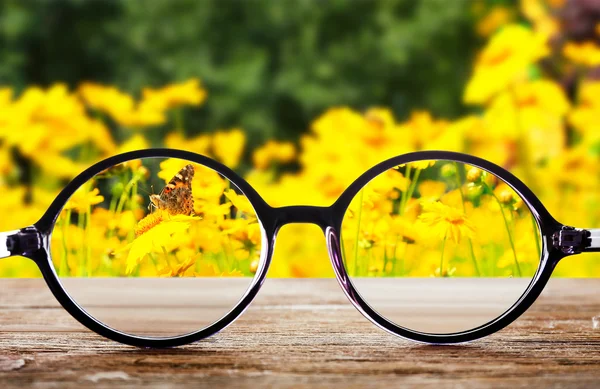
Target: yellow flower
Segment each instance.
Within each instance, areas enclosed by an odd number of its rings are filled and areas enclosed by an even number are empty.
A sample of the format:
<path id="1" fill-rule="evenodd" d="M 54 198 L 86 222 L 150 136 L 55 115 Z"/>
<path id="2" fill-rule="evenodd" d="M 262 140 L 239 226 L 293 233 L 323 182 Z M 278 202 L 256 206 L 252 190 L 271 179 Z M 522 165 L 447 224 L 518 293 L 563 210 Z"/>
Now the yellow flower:
<path id="1" fill-rule="evenodd" d="M 166 122 L 166 118 L 164 113 L 145 104 L 140 103 L 136 109 L 126 112 L 115 118 L 118 123 L 126 127 L 141 128 L 149 126 L 155 126 L 160 125 Z"/>
<path id="2" fill-rule="evenodd" d="M 102 85 L 89 82 L 85 82 L 80 85 L 78 91 L 81 96 L 88 106 L 111 115 L 115 119 L 126 113 L 132 111 L 134 107 L 134 101 L 131 96 L 119 90 L 115 87 Z"/>
<path id="3" fill-rule="evenodd" d="M 193 276 L 198 277 L 243 277 L 244 275 L 240 270 L 234 269 L 230 271 L 220 271 L 213 265 L 207 264 L 205 265 L 201 265 L 199 272 L 195 272 Z"/>
<path id="4" fill-rule="evenodd" d="M 418 187 L 419 192 L 421 197 L 424 198 L 436 200 L 440 198 L 446 191 L 446 183 L 432 180 L 424 180 L 419 182 Z"/>
<path id="5" fill-rule="evenodd" d="M 564 4 L 559 4 L 564 0 L 520 0 L 520 6 L 522 14 L 533 23 L 534 31 L 548 37 L 552 37 L 559 32 L 560 25 L 556 18 L 551 15 L 556 11 L 548 8 L 548 6 L 555 9 Z"/>
<path id="6" fill-rule="evenodd" d="M 79 89 L 79 93 L 89 106 L 110 115 L 116 121 L 121 125 L 133 127 L 142 127 L 163 124 L 166 120 L 163 111 L 160 107 L 153 107 L 144 102 L 141 103 L 136 106 L 134 99 L 129 95 L 121 91 L 114 87 L 91 83 L 83 83 Z"/>
<path id="7" fill-rule="evenodd" d="M 595 144 L 600 138 L 600 122 L 598 119 L 600 116 L 600 99 L 597 98 L 600 96 L 600 82 L 596 81 L 585 81 L 580 86 L 578 92 L 578 105 L 569 113 L 569 121 L 583 137 L 583 142 L 587 144 Z"/>
<path id="8" fill-rule="evenodd" d="M 544 37 L 533 32 L 525 27 L 513 24 L 505 27 L 492 37 L 477 59 L 473 75 L 466 88 L 464 102 L 471 104 L 479 104 L 487 102 L 490 98 L 510 86 L 517 80 L 526 78 L 526 71 L 529 66 L 547 55 L 549 51 Z"/>
<path id="9" fill-rule="evenodd" d="M 0 87 L 0 108 L 9 105 L 12 101 L 13 94 L 13 90 L 11 88 L 5 87 Z"/>
<path id="10" fill-rule="evenodd" d="M 165 110 L 184 105 L 189 105 L 198 106 L 206 100 L 207 92 L 200 86 L 200 82 L 197 78 L 193 78 L 184 82 L 177 84 L 171 84 L 159 89 L 143 88 L 143 99 L 140 105 L 146 106 L 152 109 Z"/>
<path id="11" fill-rule="evenodd" d="M 211 144 L 212 138 L 208 135 L 200 135 L 193 138 L 186 139 L 178 132 L 172 132 L 166 136 L 164 143 L 165 142 L 166 147 L 171 148 L 178 149 L 182 149 L 204 155 L 208 155 Z"/>
<path id="12" fill-rule="evenodd" d="M 186 271 L 194 265 L 199 254 L 198 255 L 190 257 L 185 261 L 177 266 L 173 269 L 169 267 L 166 267 L 158 271 L 158 275 L 162 277 L 184 277 Z"/>
<path id="13" fill-rule="evenodd" d="M 86 212 L 90 206 L 96 205 L 104 201 L 104 197 L 98 193 L 101 193 L 97 187 L 90 191 L 88 188 L 88 185 L 84 185 L 77 190 L 72 196 L 66 204 L 64 209 L 74 209 L 80 212 Z"/>
<path id="14" fill-rule="evenodd" d="M 574 63 L 590 67 L 594 67 L 600 65 L 600 48 L 594 42 L 589 41 L 581 43 L 569 42 L 563 47 L 563 55 Z"/>
<path id="15" fill-rule="evenodd" d="M 407 165 L 411 167 L 409 168 L 423 170 L 428 168 L 434 166 L 436 162 L 436 160 L 419 160 L 421 161 L 416 161 L 401 165 L 399 166 L 403 166 Z"/>
<path id="16" fill-rule="evenodd" d="M 179 215 L 170 215 L 167 211 L 158 210 L 150 214 L 140 221 L 135 229 L 136 238 L 127 247 L 129 251 L 126 261 L 127 264 L 126 273 L 130 274 L 146 255 L 153 252 L 161 252 L 171 243 L 172 235 L 185 233 L 193 222 L 201 219 L 195 216 Z"/>
<path id="17" fill-rule="evenodd" d="M 123 142 L 117 149 L 117 153 L 122 153 L 145 149 L 150 147 L 149 142 L 141 134 L 137 133 L 132 136 Z"/>
<path id="18" fill-rule="evenodd" d="M 271 140 L 261 147 L 256 149 L 252 155 L 254 166 L 258 169 L 266 169 L 274 162 L 286 163 L 292 161 L 296 155 L 296 151 L 294 145 L 288 142 L 279 142 Z"/>
<path id="19" fill-rule="evenodd" d="M 237 128 L 229 131 L 219 131 L 214 134 L 212 145 L 213 153 L 222 163 L 231 168 L 237 167 L 245 147 L 246 139 L 244 132 L 241 129 Z"/>
<path id="20" fill-rule="evenodd" d="M 228 189 L 224 191 L 224 194 L 238 210 L 250 217 L 255 217 L 256 215 L 254 209 L 246 196 L 242 194 L 237 194 L 233 189 Z"/>
<path id="21" fill-rule="evenodd" d="M 487 152 L 507 141 L 520 142 L 520 147 L 526 148 L 527 157 L 533 162 L 555 157 L 564 149 L 566 142 L 564 123 L 565 116 L 570 108 L 570 103 L 559 85 L 549 80 L 539 80 L 531 82 L 521 83 L 514 86 L 511 91 L 504 91 L 495 97 L 484 114 L 484 128 L 480 131 L 487 139 Z"/>
<path id="22" fill-rule="evenodd" d="M 437 234 L 440 238 L 444 239 L 449 238 L 458 244 L 463 236 L 472 238 L 474 234 L 474 228 L 471 223 L 466 217 L 462 211 L 456 208 L 450 207 L 438 201 L 433 202 L 422 202 L 423 212 L 418 219 L 427 226 L 431 227 L 433 234 Z"/>
<path id="23" fill-rule="evenodd" d="M 493 33 L 501 27 L 506 24 L 514 18 L 513 14 L 509 8 L 502 6 L 494 6 L 491 11 L 489 11 L 487 15 L 477 23 L 476 28 L 477 32 L 480 36 L 487 37 Z"/>
<path id="24" fill-rule="evenodd" d="M 114 147 L 107 129 L 100 122 L 90 119 L 86 114 L 85 108 L 76 95 L 71 94 L 66 86 L 62 84 L 56 84 L 45 90 L 35 87 L 28 88 L 17 100 L 0 110 L 0 136 L 7 145 L 16 146 L 27 156 L 34 158 L 50 153 L 56 154 L 69 150 L 78 145 L 91 141 L 97 144 L 101 150 L 112 151 Z"/>

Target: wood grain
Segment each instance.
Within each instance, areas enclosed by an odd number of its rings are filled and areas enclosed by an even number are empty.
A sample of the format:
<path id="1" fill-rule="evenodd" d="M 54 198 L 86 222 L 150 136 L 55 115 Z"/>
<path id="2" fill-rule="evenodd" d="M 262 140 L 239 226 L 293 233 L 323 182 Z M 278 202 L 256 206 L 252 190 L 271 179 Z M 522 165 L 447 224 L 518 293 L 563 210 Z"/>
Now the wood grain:
<path id="1" fill-rule="evenodd" d="M 184 387 L 220 387 L 227 386 L 245 388 L 280 387 L 312 388 L 341 387 L 349 388 L 380 387 L 542 387 L 596 387 L 600 382 L 600 331 L 592 327 L 592 317 L 600 314 L 600 279 L 552 279 L 543 295 L 525 315 L 506 329 L 485 339 L 462 345 L 444 346 L 420 345 L 385 334 L 361 316 L 348 302 L 334 279 L 269 279 L 250 308 L 238 321 L 216 336 L 189 346 L 166 350 L 144 350 L 118 344 L 92 333 L 75 322 L 56 302 L 41 280 L 0 279 L 0 387 L 78 388 L 86 385 L 153 388 Z"/>

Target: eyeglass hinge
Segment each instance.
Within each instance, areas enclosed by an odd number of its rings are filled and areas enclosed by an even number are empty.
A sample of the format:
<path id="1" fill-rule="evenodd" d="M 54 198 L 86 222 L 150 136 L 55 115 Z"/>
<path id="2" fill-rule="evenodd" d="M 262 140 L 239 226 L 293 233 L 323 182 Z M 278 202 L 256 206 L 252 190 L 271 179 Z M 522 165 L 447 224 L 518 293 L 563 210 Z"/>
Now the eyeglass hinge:
<path id="1" fill-rule="evenodd" d="M 590 231 L 582 229 L 577 229 L 567 226 L 563 226 L 562 229 L 553 234 L 553 244 L 555 248 L 560 250 L 566 254 L 577 254 L 582 252 L 585 248 L 590 246 L 591 242 L 590 236 L 591 236 Z"/>
<path id="2" fill-rule="evenodd" d="M 21 255 L 30 252 L 36 251 L 42 247 L 42 239 L 41 235 L 38 230 L 33 227 L 28 227 L 20 230 L 15 234 L 8 237 L 6 241 L 6 248 L 14 255 Z"/>

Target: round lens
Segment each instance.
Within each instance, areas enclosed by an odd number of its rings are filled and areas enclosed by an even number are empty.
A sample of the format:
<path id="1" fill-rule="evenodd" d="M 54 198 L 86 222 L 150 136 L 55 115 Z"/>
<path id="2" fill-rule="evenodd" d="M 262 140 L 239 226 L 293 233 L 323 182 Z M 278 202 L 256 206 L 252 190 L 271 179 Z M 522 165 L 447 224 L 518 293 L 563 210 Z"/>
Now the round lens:
<path id="1" fill-rule="evenodd" d="M 149 158 L 129 161 L 112 167 L 96 175 L 78 189 L 62 210 L 52 233 L 51 250 L 54 268 L 65 290 L 80 307 L 100 322 L 116 330 L 133 335 L 154 337 L 177 336 L 204 329 L 224 316 L 236 306 L 251 284 L 259 263 L 262 243 L 261 226 L 249 201 L 234 184 L 209 167 L 180 159 Z"/>
<path id="2" fill-rule="evenodd" d="M 524 201 L 510 186 L 494 175 L 477 167 L 451 161 L 418 161 L 395 167 L 375 177 L 355 196 L 343 218 L 341 238 L 345 268 L 354 287 L 371 308 L 391 322 L 414 331 L 437 334 L 445 334 L 467 331 L 490 322 L 503 314 L 524 294 L 537 270 L 541 256 L 541 243 L 539 227 L 532 213 Z"/>

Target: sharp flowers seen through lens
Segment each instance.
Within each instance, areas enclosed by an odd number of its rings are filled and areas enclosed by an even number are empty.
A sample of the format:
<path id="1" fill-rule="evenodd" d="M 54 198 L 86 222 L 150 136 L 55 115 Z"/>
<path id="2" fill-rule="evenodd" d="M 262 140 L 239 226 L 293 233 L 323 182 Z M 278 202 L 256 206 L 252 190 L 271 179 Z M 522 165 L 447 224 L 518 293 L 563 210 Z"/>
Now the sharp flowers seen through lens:
<path id="1" fill-rule="evenodd" d="M 92 316 L 115 329 L 134 334 L 164 336 L 180 335 L 202 329 L 219 319 L 235 306 L 249 286 L 256 271 L 261 251 L 261 229 L 255 213 L 247 198 L 227 179 L 205 166 L 178 159 L 148 158 L 119 164 L 98 174 L 77 190 L 61 212 L 52 234 L 51 247 L 53 262 L 62 284 L 74 300 Z M 106 282 L 113 287 L 107 289 Z"/>
<path id="2" fill-rule="evenodd" d="M 538 267 L 541 255 L 541 245 L 538 225 L 533 215 L 521 198 L 510 186 L 485 170 L 453 161 L 431 161 L 413 162 L 390 169 L 373 179 L 356 195 L 345 214 L 342 226 L 342 242 L 345 266 L 357 290 L 368 303 L 383 316 L 397 324 L 414 330 L 431 333 L 449 333 L 469 330 L 495 319 L 512 306 L 526 290 Z"/>

